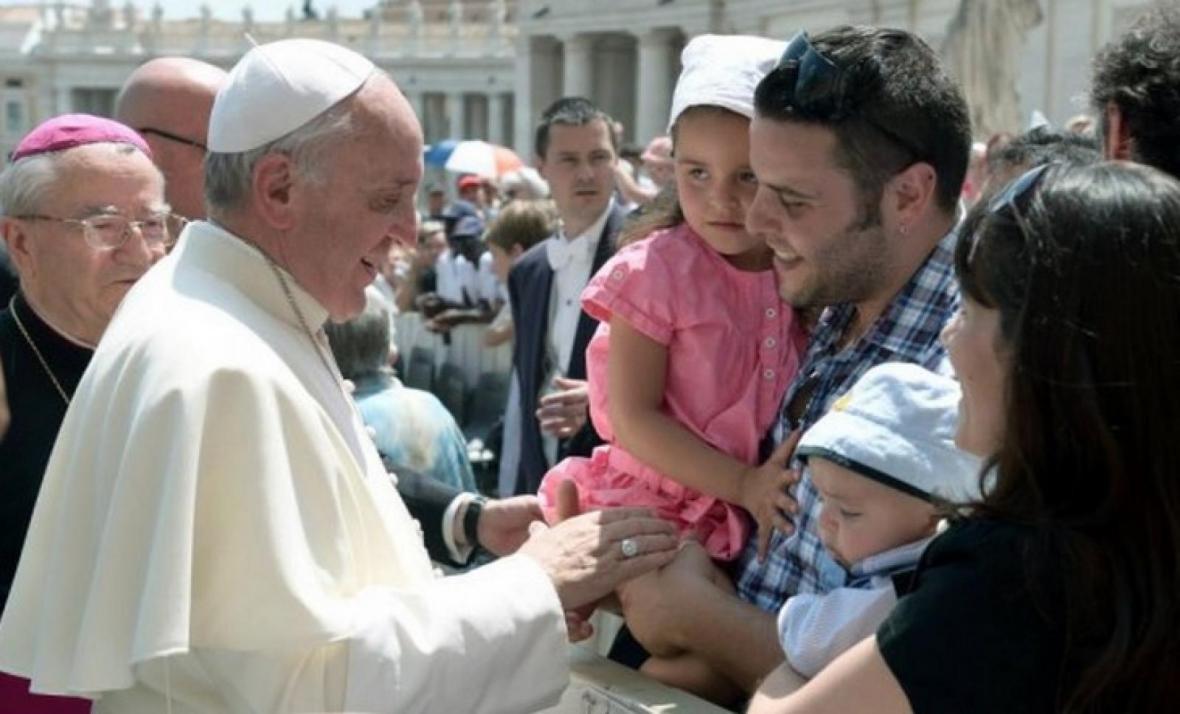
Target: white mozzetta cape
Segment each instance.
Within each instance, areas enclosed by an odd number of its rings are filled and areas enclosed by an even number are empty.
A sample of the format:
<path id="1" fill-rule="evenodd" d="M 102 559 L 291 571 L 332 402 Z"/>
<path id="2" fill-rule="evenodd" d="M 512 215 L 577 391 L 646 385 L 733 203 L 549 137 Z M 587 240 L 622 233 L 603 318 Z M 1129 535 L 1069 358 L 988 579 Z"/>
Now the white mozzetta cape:
<path id="1" fill-rule="evenodd" d="M 522 555 L 508 558 L 469 574 L 437 579 L 422 544 L 420 531 L 403 506 L 336 377 L 318 358 L 269 265 L 257 250 L 214 225 L 196 222 L 186 230 L 177 249 L 134 286 L 114 318 L 71 404 L 47 470 L 15 582 L 0 627 L 0 668 L 32 679 L 34 692 L 78 694 L 98 699 L 95 712 L 235 712 L 319 711 L 446 712 L 526 712 L 554 702 L 568 680 L 564 620 L 554 589 L 537 563 Z M 314 331 L 326 318 L 326 311 L 287 275 L 296 302 Z"/>

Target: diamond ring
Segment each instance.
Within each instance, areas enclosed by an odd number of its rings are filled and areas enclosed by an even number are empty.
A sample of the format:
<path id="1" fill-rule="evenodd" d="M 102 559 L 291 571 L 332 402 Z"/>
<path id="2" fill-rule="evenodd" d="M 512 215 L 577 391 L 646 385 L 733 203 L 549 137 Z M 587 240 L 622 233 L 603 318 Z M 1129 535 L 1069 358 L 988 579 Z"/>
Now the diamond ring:
<path id="1" fill-rule="evenodd" d="M 624 558 L 630 558 L 636 556 L 639 552 L 639 547 L 637 542 L 631 538 L 625 538 L 620 543 L 621 551 Z"/>

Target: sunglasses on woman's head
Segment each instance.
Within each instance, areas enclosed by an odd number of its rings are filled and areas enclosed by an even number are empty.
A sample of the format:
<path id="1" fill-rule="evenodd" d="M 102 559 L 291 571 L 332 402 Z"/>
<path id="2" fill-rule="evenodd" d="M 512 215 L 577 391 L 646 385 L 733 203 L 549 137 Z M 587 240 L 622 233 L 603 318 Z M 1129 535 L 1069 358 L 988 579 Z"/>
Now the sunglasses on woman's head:
<path id="1" fill-rule="evenodd" d="M 1043 164 L 1027 171 L 1023 174 L 1010 182 L 998 193 L 989 200 L 987 206 L 987 212 L 989 216 L 996 216 L 1007 211 L 1016 222 L 1022 234 L 1028 236 L 1019 204 L 1025 204 L 1036 188 L 1051 164 Z M 979 244 L 978 230 L 968 253 L 968 262 L 973 261 Z"/>

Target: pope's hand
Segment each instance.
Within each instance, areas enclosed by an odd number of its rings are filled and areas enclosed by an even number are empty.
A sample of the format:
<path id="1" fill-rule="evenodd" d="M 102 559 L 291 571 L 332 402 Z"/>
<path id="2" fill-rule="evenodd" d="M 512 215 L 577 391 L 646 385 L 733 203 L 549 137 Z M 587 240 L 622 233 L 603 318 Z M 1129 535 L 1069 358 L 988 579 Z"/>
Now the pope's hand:
<path id="1" fill-rule="evenodd" d="M 487 501 L 482 508 L 477 527 L 477 535 L 480 546 L 497 556 L 506 556 L 516 552 L 529 536 L 529 524 L 543 519 L 539 502 L 536 496 L 518 496 L 514 497 Z"/>
<path id="2" fill-rule="evenodd" d="M 644 509 L 620 508 L 586 513 L 562 522 L 550 528 L 537 521 L 530 526 L 531 536 L 518 551 L 537 560 L 549 575 L 564 609 L 569 611 L 598 600 L 614 590 L 620 583 L 666 564 L 675 557 L 677 541 L 673 526 Z"/>

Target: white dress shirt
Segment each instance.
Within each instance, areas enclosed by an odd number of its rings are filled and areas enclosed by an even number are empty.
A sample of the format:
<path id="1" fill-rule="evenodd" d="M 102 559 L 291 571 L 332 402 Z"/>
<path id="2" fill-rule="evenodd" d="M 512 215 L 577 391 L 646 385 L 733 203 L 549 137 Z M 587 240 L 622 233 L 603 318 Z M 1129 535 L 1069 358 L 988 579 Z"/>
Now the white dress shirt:
<path id="1" fill-rule="evenodd" d="M 554 390 L 553 379 L 567 374 L 573 350 L 579 318 L 581 313 L 580 296 L 590 279 L 593 262 L 605 223 L 616 205 L 613 197 L 600 216 L 582 232 L 574 236 L 567 236 L 561 230 L 547 241 L 547 253 L 554 273 L 551 290 L 546 350 L 550 370 L 541 388 L 542 395 Z M 556 462 L 558 443 L 555 437 L 542 433 L 544 449 L 550 465 Z"/>

